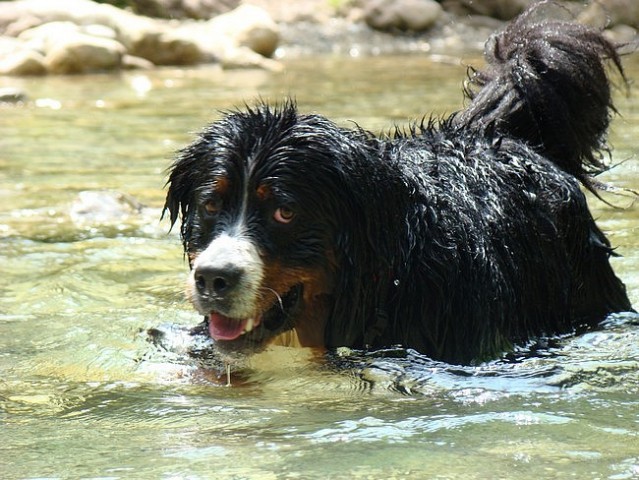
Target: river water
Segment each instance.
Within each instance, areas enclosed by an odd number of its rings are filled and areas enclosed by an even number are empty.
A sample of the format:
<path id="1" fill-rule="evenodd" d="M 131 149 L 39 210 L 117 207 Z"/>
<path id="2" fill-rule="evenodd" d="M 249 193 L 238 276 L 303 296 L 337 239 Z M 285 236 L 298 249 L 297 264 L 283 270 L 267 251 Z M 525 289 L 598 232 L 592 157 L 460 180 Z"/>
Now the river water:
<path id="1" fill-rule="evenodd" d="M 186 270 L 179 239 L 160 218 L 166 172 L 174 152 L 220 111 L 260 98 L 275 102 L 289 95 L 296 98 L 301 110 L 320 112 L 347 126 L 352 121 L 375 132 L 428 115 L 449 113 L 462 107 L 461 88 L 466 62 L 444 57 L 397 57 L 288 59 L 284 72 L 242 71 L 223 72 L 213 67 L 62 78 L 0 79 L 0 85 L 19 85 L 31 96 L 25 105 L 0 106 L 0 478 L 45 478 L 298 479 L 509 478 L 639 479 L 639 320 L 624 314 L 610 319 L 600 331 L 559 341 L 534 355 L 522 350 L 509 358 L 473 368 L 458 368 L 432 362 L 412 352 L 393 351 L 372 355 L 344 352 L 340 358 L 324 359 L 309 351 L 280 348 L 253 358 L 252 367 L 226 387 L 215 369 L 203 369 L 180 353 L 164 351 L 149 342 L 145 330 L 162 324 L 193 325 L 200 320 L 182 297 Z M 607 196 L 617 209 L 591 197 L 594 214 L 622 256 L 613 260 L 616 271 L 626 281 L 633 304 L 639 305 L 639 207 L 628 196 Z M 618 112 L 612 128 L 613 160 L 621 164 L 601 178 L 618 186 L 639 189 L 639 93 L 629 96 L 617 93 Z M 639 79 L 639 57 L 627 62 L 629 77 Z"/>

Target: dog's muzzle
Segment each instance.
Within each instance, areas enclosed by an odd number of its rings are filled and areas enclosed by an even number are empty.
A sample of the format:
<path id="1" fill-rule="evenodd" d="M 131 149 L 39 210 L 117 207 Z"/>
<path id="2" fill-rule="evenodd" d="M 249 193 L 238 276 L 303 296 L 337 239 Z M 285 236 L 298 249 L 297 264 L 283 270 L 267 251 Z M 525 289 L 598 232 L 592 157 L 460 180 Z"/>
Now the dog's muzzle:
<path id="1" fill-rule="evenodd" d="M 240 335 L 246 327 L 251 328 L 250 319 L 256 315 L 257 309 L 258 294 L 264 275 L 264 266 L 256 246 L 250 239 L 222 234 L 210 243 L 208 247 L 195 258 L 189 282 L 189 294 L 196 309 L 205 315 L 218 315 L 226 320 L 227 327 L 220 330 L 227 330 L 226 334 L 221 332 L 221 337 Z M 237 324 L 242 322 L 246 323 L 239 332 L 235 332 Z"/>

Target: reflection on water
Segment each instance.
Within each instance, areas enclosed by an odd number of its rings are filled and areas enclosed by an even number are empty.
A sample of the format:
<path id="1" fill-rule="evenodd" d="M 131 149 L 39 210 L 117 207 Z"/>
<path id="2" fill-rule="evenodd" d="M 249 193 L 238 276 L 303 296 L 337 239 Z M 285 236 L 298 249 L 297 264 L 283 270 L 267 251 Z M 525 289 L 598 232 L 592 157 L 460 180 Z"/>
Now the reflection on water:
<path id="1" fill-rule="evenodd" d="M 245 373 L 234 372 L 232 389 L 217 380 L 219 365 L 208 369 L 188 360 L 178 348 L 164 351 L 148 342 L 144 330 L 164 324 L 189 326 L 199 321 L 183 299 L 182 287 L 186 273 L 179 240 L 160 219 L 165 173 L 174 150 L 185 144 L 200 127 L 224 110 L 259 97 L 275 102 L 287 95 L 295 96 L 302 110 L 320 112 L 347 126 L 351 120 L 374 132 L 427 115 L 448 113 L 462 107 L 460 88 L 466 67 L 414 57 L 294 60 L 283 73 L 247 71 L 224 72 L 211 68 L 83 77 L 10 80 L 25 88 L 32 100 L 23 106 L 2 106 L 0 127 L 0 408 L 3 436 L 0 470 L 2 478 L 384 478 L 638 478 L 639 474 L 639 322 L 636 316 L 616 316 L 600 331 L 558 341 L 530 356 L 529 348 L 500 361 L 469 369 L 435 363 L 410 351 L 392 350 L 370 354 L 343 350 L 322 361 L 314 352 L 281 348 L 256 356 Z M 614 260 L 615 269 L 627 283 L 633 303 L 639 304 L 639 207 L 614 208 L 591 198 L 594 215 L 623 256 Z M 639 95 L 616 99 L 622 117 L 615 120 L 612 133 L 615 161 L 625 161 L 601 179 L 628 188 L 639 189 L 639 165 L 636 141 L 639 125 Z M 639 78 L 639 58 L 629 58 L 628 77 Z M 627 207 L 631 199 L 612 195 L 612 204 Z"/>

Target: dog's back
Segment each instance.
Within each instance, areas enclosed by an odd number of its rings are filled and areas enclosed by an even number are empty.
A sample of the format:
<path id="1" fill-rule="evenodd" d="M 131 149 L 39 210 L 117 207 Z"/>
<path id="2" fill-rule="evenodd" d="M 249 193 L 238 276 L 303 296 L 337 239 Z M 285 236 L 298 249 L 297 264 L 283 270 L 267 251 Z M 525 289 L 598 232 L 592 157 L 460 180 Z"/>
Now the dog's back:
<path id="1" fill-rule="evenodd" d="M 533 21 L 537 11 L 549 3 L 544 2 L 526 12 L 487 42 L 485 52 L 488 68 L 471 74 L 466 92 L 472 101 L 456 120 L 467 128 L 494 129 L 494 135 L 503 135 L 522 140 L 541 155 L 578 180 L 597 195 L 597 187 L 591 176 L 605 171 L 606 165 L 601 161 L 606 152 L 607 130 L 614 110 L 608 73 L 616 69 L 622 82 L 626 81 L 617 47 L 606 39 L 599 30 L 579 23 L 563 21 Z M 567 218 L 566 225 L 577 223 L 562 233 L 575 248 L 574 280 L 573 317 L 590 321 L 611 312 L 631 310 L 624 286 L 615 276 L 608 262 L 612 252 L 609 242 L 595 224 L 583 201 L 583 219 Z M 575 209 L 567 205 L 564 214 L 574 217 Z M 481 88 L 472 91 L 472 84 Z"/>
<path id="2" fill-rule="evenodd" d="M 467 92 L 471 99 L 469 106 L 438 126 L 428 125 L 408 138 L 396 138 L 388 150 L 389 161 L 401 167 L 417 193 L 413 201 L 420 206 L 408 216 L 405 236 L 406 268 L 394 268 L 400 272 L 399 289 L 390 288 L 387 327 L 380 339 L 390 338 L 447 361 L 464 363 L 493 356 L 517 343 L 536 336 L 569 333 L 600 323 L 610 313 L 632 310 L 625 288 L 608 263 L 613 249 L 592 218 L 578 182 L 595 191 L 590 175 L 605 169 L 601 157 L 613 108 L 606 64 L 611 63 L 623 74 L 616 48 L 593 28 L 569 22 L 531 20 L 534 8 L 487 42 L 487 69 L 473 72 Z M 418 231 L 425 232 L 420 244 Z"/>

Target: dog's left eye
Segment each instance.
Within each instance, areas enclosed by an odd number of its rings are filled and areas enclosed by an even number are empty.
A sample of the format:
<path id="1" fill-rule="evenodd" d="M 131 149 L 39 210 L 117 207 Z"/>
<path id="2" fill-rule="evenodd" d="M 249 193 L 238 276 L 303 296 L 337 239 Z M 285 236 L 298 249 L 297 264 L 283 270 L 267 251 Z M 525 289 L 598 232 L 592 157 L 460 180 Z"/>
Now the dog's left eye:
<path id="1" fill-rule="evenodd" d="M 275 221 L 279 223 L 286 224 L 290 223 L 295 217 L 295 212 L 290 208 L 285 206 L 277 208 L 274 212 L 273 217 Z"/>

